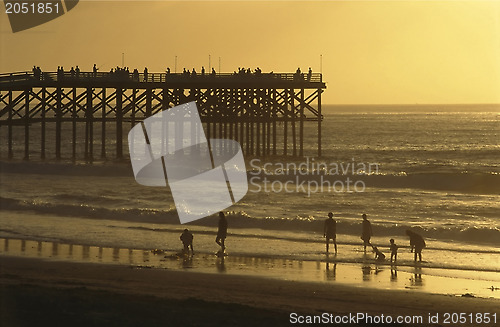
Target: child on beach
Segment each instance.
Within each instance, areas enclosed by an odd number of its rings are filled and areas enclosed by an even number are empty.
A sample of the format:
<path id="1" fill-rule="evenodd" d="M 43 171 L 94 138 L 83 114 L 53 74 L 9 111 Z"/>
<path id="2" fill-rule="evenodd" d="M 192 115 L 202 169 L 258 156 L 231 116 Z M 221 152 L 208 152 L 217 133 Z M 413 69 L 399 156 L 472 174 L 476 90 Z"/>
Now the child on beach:
<path id="1" fill-rule="evenodd" d="M 180 239 L 182 242 L 184 247 L 183 252 L 186 254 L 188 254 L 189 250 L 189 246 L 191 249 L 191 253 L 194 254 L 193 245 L 193 235 L 188 229 L 184 229 L 183 233 L 181 234 Z"/>
<path id="2" fill-rule="evenodd" d="M 384 261 L 385 259 L 385 255 L 379 250 L 378 249 L 376 246 L 372 246 L 373 252 L 375 253 L 375 257 L 376 261 Z"/>
<path id="3" fill-rule="evenodd" d="M 390 261 L 393 262 L 393 258 L 394 258 L 394 262 L 398 261 L 397 260 L 397 253 L 398 247 L 395 243 L 394 239 L 390 239 L 390 245 L 391 257 Z"/>

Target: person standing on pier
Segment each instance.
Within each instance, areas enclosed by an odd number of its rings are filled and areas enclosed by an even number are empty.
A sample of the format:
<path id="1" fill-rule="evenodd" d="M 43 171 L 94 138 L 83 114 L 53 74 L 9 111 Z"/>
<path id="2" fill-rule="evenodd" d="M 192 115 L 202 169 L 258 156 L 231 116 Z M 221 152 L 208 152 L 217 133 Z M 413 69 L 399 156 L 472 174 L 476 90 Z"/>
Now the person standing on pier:
<path id="1" fill-rule="evenodd" d="M 144 73 L 144 81 L 147 82 L 148 80 L 148 70 L 146 66 L 144 69 L 143 75 Z"/>
<path id="2" fill-rule="evenodd" d="M 95 63 L 93 66 L 93 77 L 95 78 L 97 77 L 97 73 L 98 69 Z"/>
<path id="3" fill-rule="evenodd" d="M 371 246 L 370 240 L 372 235 L 373 235 L 371 223 L 367 220 L 367 215 L 365 214 L 362 215 L 363 220 L 362 225 L 362 234 L 361 238 L 363 241 L 364 247 L 364 251 L 366 254 L 366 249 L 367 245 L 370 245 Z"/>
<path id="4" fill-rule="evenodd" d="M 227 220 L 223 212 L 219 212 L 219 217 L 218 230 L 215 242 L 221 247 L 219 253 L 224 253 L 225 249 L 225 240 L 227 236 L 227 231 L 228 225 Z"/>
<path id="5" fill-rule="evenodd" d="M 331 212 L 327 214 L 329 218 L 325 220 L 324 229 L 324 236 L 326 239 L 326 251 L 328 254 L 329 250 L 329 244 L 330 238 L 333 242 L 335 250 L 335 254 L 337 254 L 336 232 L 336 222 L 333 218 L 333 213 Z"/>

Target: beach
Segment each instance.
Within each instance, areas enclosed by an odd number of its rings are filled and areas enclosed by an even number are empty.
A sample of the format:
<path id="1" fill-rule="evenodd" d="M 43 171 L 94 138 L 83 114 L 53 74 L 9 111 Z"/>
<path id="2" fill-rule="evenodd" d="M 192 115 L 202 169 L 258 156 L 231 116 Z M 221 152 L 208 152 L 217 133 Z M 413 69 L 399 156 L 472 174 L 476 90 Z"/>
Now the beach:
<path id="1" fill-rule="evenodd" d="M 162 321 L 178 322 L 182 325 L 216 326 L 223 322 L 237 326 L 274 325 L 289 325 L 291 312 L 303 315 L 320 315 L 324 313 L 343 315 L 362 313 L 377 316 L 422 316 L 426 325 L 444 325 L 427 323 L 428 315 L 438 313 L 442 320 L 446 313 L 498 313 L 498 299 L 489 299 L 422 293 L 409 290 L 384 290 L 367 287 L 360 291 L 358 287 L 332 283 L 320 283 L 228 274 L 202 273 L 132 266 L 43 260 L 1 255 L 0 259 L 2 296 L 2 319 L 9 325 L 27 325 L 37 317 L 44 317 L 46 322 L 70 322 L 76 325 L 105 323 L 109 318 L 113 325 L 134 325 L 135 318 L 155 325 Z M 465 325 L 485 325 L 469 323 Z"/>

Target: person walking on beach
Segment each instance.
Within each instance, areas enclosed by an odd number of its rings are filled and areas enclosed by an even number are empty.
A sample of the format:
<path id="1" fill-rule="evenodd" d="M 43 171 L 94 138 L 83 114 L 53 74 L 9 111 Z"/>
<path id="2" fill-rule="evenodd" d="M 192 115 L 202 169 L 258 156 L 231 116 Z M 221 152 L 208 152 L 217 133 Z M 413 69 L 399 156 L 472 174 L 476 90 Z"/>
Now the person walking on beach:
<path id="1" fill-rule="evenodd" d="M 411 252 L 414 252 L 414 260 L 416 263 L 417 259 L 417 253 L 419 257 L 419 261 L 422 261 L 422 256 L 421 252 L 423 248 L 425 248 L 426 245 L 424 240 L 422 236 L 410 230 L 406 230 L 406 236 L 407 234 L 410 238 L 410 242 Z"/>
<path id="2" fill-rule="evenodd" d="M 371 224 L 367 219 L 367 215 L 365 214 L 362 215 L 363 220 L 362 225 L 362 234 L 361 239 L 363 240 L 364 244 L 364 251 L 366 254 L 366 249 L 367 245 L 370 245 L 371 246 L 370 240 L 372 235 L 373 235 Z"/>
<path id="3" fill-rule="evenodd" d="M 398 247 L 395 243 L 394 239 L 391 238 L 390 241 L 390 248 L 391 254 L 391 258 L 390 260 L 392 264 L 394 258 L 394 262 L 398 261 L 397 260 L 397 253 Z"/>
<path id="4" fill-rule="evenodd" d="M 335 248 L 335 254 L 337 254 L 336 232 L 336 222 L 333 218 L 333 213 L 331 212 L 327 214 L 329 218 L 325 220 L 324 229 L 324 236 L 326 239 L 326 251 L 328 254 L 329 250 L 329 243 L 330 239 L 332 240 Z"/>
<path id="5" fill-rule="evenodd" d="M 218 225 L 218 230 L 215 242 L 221 247 L 220 253 L 223 253 L 225 250 L 225 241 L 227 234 L 227 228 L 228 226 L 226 218 L 223 212 L 219 212 L 219 217 L 220 217 Z"/>
<path id="6" fill-rule="evenodd" d="M 183 245 L 183 252 L 186 254 L 188 254 L 189 250 L 189 248 L 191 248 L 191 252 L 194 256 L 193 241 L 193 235 L 188 229 L 184 229 L 183 233 L 181 234 L 180 239 L 182 241 Z"/>

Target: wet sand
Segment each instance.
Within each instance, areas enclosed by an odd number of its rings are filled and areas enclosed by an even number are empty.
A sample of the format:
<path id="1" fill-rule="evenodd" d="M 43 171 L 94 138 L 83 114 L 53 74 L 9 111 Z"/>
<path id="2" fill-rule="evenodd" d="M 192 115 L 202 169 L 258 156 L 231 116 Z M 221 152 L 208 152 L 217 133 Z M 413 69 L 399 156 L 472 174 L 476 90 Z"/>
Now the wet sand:
<path id="1" fill-rule="evenodd" d="M 345 314 L 362 312 L 374 315 L 421 315 L 425 323 L 429 314 L 459 312 L 474 313 L 487 312 L 499 314 L 499 299 L 491 299 L 434 294 L 410 290 L 385 290 L 368 287 L 361 288 L 339 283 L 326 283 L 276 279 L 224 273 L 206 273 L 184 270 L 127 265 L 57 261 L 0 255 L 1 307 L 4 326 L 30 325 L 32 317 L 42 316 L 53 322 L 74 323 L 85 322 L 89 325 L 103 323 L 110 325 L 125 321 L 122 325 L 133 325 L 134 319 L 143 319 L 143 325 L 158 325 L 157 321 L 173 322 L 173 326 L 182 325 L 194 325 L 209 326 L 224 323 L 228 325 L 288 325 L 291 311 L 309 315 L 317 315 L 322 313 Z"/>
<path id="2" fill-rule="evenodd" d="M 211 252 L 198 252 L 193 256 L 183 256 L 175 251 L 117 248 L 82 245 L 54 242 L 0 238 L 0 254 L 28 258 L 36 258 L 54 261 L 107 264 L 191 272 L 239 275 L 302 282 L 332 283 L 356 287 L 360 289 L 371 288 L 382 290 L 409 290 L 419 292 L 457 296 L 468 294 L 477 297 L 500 299 L 500 290 L 496 290 L 500 285 L 500 275 L 494 271 L 479 271 L 452 269 L 431 268 L 423 264 L 406 263 L 392 266 L 388 260 L 376 263 L 371 254 L 360 254 L 361 262 L 355 263 L 343 261 L 334 255 L 322 255 L 323 260 L 301 260 L 284 257 L 249 255 L 231 255 L 219 259 Z"/>

